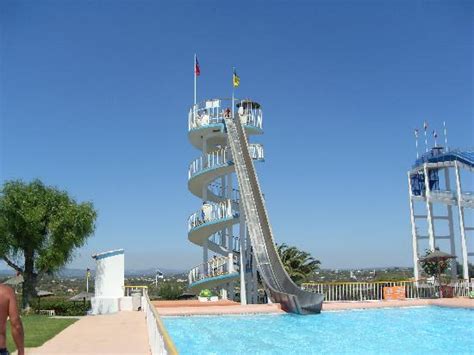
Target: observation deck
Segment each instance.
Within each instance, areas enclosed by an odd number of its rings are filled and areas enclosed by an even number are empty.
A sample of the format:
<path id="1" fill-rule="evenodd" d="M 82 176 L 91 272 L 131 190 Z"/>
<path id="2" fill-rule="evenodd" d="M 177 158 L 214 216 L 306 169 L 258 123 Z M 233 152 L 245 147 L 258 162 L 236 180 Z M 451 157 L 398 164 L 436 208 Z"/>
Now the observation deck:
<path id="1" fill-rule="evenodd" d="M 207 142 L 207 147 L 225 146 L 226 142 L 225 121 L 225 116 L 231 114 L 232 110 L 232 99 L 210 99 L 194 105 L 189 109 L 188 118 L 188 137 L 192 145 L 197 149 L 201 149 L 203 145 L 203 140 L 206 136 Z M 236 110 L 242 107 L 244 114 L 241 119 L 246 130 L 247 135 L 258 135 L 263 134 L 263 115 L 259 104 L 250 100 L 235 100 L 236 104 Z"/>
<path id="2" fill-rule="evenodd" d="M 438 167 L 448 166 L 452 166 L 456 162 L 464 165 L 464 167 L 472 171 L 474 168 L 474 148 L 466 149 L 458 149 L 450 150 L 446 151 L 443 147 L 434 147 L 428 152 L 424 154 L 418 159 L 415 162 L 411 168 L 416 169 L 426 164 L 430 164 L 435 168 L 434 164 L 438 164 Z"/>

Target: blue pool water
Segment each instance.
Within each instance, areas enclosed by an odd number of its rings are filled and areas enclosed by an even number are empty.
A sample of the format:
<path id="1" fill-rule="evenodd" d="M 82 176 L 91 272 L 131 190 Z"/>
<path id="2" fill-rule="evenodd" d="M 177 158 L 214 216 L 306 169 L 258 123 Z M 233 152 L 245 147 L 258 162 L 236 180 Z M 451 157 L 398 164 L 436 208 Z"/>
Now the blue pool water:
<path id="1" fill-rule="evenodd" d="M 225 316 L 212 316 L 174 317 L 162 318 L 180 354 L 269 354 L 370 353 L 374 354 L 387 353 L 450 353 L 474 353 L 474 310 L 433 307 L 385 309 L 354 311 L 324 312 L 319 315 L 298 316 L 293 315 Z"/>

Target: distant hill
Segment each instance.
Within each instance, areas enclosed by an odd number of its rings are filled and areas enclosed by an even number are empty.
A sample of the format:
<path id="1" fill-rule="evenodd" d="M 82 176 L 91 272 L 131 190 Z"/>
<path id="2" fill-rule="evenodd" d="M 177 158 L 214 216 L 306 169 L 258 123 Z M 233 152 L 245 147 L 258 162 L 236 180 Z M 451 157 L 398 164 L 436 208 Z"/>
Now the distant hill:
<path id="1" fill-rule="evenodd" d="M 148 269 L 125 269 L 125 277 L 150 276 L 154 276 L 156 271 L 153 267 Z M 80 278 L 85 276 L 86 270 L 84 269 L 70 268 L 65 268 L 57 274 L 61 277 L 67 277 L 65 278 L 75 277 Z M 186 270 L 170 269 L 164 268 L 160 268 L 160 271 L 164 273 L 165 276 L 171 276 L 183 274 L 188 272 Z M 0 277 L 5 277 L 14 276 L 15 272 L 11 269 L 0 269 Z M 90 271 L 94 274 L 94 269 Z"/>

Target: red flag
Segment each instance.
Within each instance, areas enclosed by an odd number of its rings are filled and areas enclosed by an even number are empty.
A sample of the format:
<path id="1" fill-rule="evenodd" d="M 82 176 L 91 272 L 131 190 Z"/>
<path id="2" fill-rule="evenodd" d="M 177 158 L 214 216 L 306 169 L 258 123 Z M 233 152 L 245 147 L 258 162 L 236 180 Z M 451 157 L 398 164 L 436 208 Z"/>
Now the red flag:
<path id="1" fill-rule="evenodd" d="M 194 72 L 196 76 L 200 76 L 200 68 L 197 56 L 195 56 L 195 65 Z"/>

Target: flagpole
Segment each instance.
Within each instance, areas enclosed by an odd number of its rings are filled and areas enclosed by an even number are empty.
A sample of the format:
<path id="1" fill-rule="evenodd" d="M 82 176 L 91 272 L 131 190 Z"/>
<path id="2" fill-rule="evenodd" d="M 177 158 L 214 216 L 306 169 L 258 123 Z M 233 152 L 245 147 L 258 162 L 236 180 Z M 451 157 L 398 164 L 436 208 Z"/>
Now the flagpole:
<path id="1" fill-rule="evenodd" d="M 90 292 L 89 291 L 89 279 L 90 273 L 89 269 L 87 269 L 86 274 L 86 293 Z"/>
<path id="2" fill-rule="evenodd" d="M 424 126 L 424 130 L 425 144 L 425 152 L 428 152 L 428 147 L 427 134 L 427 130 L 428 126 L 425 120 Z"/>
<path id="3" fill-rule="evenodd" d="M 444 121 L 443 120 L 444 133 L 445 149 L 447 151 L 449 151 L 448 146 L 447 130 L 446 126 L 446 122 Z"/>
<path id="4" fill-rule="evenodd" d="M 232 117 L 234 120 L 234 98 L 235 90 L 234 81 L 234 77 L 235 67 L 233 67 L 232 85 Z"/>
<path id="5" fill-rule="evenodd" d="M 197 101 L 197 81 L 196 64 L 196 54 L 194 54 L 193 70 L 194 74 L 194 105 L 196 105 Z"/>
<path id="6" fill-rule="evenodd" d="M 416 152 L 416 156 L 418 160 L 419 158 L 418 142 L 418 131 L 419 130 L 415 129 L 415 138 Z"/>

